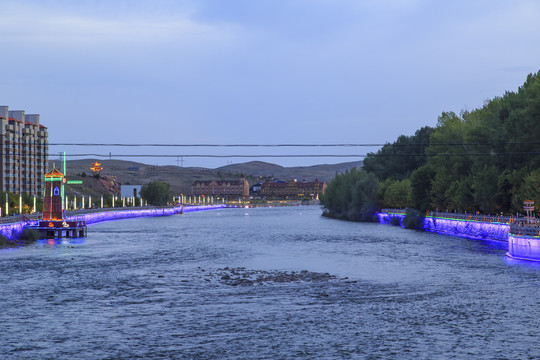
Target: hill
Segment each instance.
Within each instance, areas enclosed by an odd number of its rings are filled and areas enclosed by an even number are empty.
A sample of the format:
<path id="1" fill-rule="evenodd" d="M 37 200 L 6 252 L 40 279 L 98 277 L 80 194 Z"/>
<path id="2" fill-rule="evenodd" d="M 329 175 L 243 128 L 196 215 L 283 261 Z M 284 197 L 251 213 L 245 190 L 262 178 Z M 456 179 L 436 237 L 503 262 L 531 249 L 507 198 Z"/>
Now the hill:
<path id="1" fill-rule="evenodd" d="M 353 167 L 362 167 L 362 162 L 351 162 L 336 164 L 327 164 L 304 167 L 284 167 L 274 164 L 258 161 L 229 165 L 214 169 L 194 167 L 162 166 L 151 165 L 130 161 L 114 160 L 81 159 L 83 160 L 67 160 L 67 178 L 84 180 L 84 185 L 71 186 L 65 191 L 69 193 L 82 194 L 86 193 L 94 195 L 100 194 L 107 189 L 114 189 L 113 185 L 109 184 L 114 177 L 117 184 L 143 185 L 152 181 L 161 181 L 169 183 L 174 193 L 191 193 L 191 185 L 194 180 L 229 179 L 235 178 L 243 174 L 251 185 L 261 177 L 272 177 L 276 179 L 294 179 L 312 181 L 316 179 L 328 182 L 335 176 L 336 172 L 341 173 Z M 92 176 L 91 163 L 95 161 L 101 162 L 103 168 L 99 179 Z M 53 161 L 50 161 L 49 168 L 53 167 Z M 61 167 L 56 163 L 57 168 Z"/>

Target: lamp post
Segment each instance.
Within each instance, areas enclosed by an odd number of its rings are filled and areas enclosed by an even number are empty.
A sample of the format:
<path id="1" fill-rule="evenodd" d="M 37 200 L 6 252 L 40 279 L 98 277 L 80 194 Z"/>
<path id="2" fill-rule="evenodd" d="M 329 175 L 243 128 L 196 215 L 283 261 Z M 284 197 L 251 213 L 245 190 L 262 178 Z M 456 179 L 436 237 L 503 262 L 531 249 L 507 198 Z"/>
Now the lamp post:
<path id="1" fill-rule="evenodd" d="M 527 222 L 529 225 L 532 221 L 532 217 L 531 215 L 534 210 L 534 201 L 530 200 L 526 200 L 523 202 L 524 208 L 525 212 L 526 210 L 527 216 Z"/>

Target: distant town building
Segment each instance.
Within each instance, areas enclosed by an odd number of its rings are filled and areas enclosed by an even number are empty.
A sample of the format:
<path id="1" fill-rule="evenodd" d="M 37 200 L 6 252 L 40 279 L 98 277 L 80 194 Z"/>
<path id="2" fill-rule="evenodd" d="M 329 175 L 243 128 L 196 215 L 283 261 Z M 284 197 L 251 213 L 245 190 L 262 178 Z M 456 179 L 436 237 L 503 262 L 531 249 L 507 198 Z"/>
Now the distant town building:
<path id="1" fill-rule="evenodd" d="M 211 196 L 223 198 L 229 200 L 233 200 L 241 198 L 245 200 L 249 199 L 249 185 L 247 181 L 244 177 L 241 177 L 237 180 L 209 180 L 203 181 L 197 180 L 192 182 L 192 194 L 195 196 Z"/>
<path id="2" fill-rule="evenodd" d="M 262 186 L 262 182 L 261 182 L 254 184 L 250 189 L 250 195 L 254 197 L 260 197 L 261 188 Z"/>
<path id="3" fill-rule="evenodd" d="M 288 181 L 266 181 L 262 184 L 260 192 L 262 198 L 269 199 L 299 199 L 306 198 L 315 199 L 321 196 L 325 191 L 327 184 L 324 182 L 320 182 L 316 179 L 314 182 L 298 181 L 295 179 L 291 179 Z"/>
<path id="4" fill-rule="evenodd" d="M 2 192 L 21 193 L 42 197 L 44 193 L 44 175 L 47 171 L 48 135 L 47 128 L 40 124 L 39 114 L 25 114 L 24 110 L 9 111 L 8 106 L 0 106 L 0 129 L 1 133 L 0 142 L 0 164 L 1 168 L 0 187 Z"/>
<path id="5" fill-rule="evenodd" d="M 126 198 L 130 198 L 134 197 L 136 198 L 140 198 L 140 192 L 142 188 L 142 185 L 121 185 L 121 197 Z"/>

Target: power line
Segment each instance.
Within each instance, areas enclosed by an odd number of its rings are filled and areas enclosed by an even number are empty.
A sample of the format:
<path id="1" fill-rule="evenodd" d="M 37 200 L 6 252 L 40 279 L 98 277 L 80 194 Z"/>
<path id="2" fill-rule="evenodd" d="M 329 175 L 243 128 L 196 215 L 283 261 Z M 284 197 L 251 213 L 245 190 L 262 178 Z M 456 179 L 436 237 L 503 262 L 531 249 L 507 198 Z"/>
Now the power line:
<path id="1" fill-rule="evenodd" d="M 87 146 L 91 147 L 98 146 L 123 147 L 377 147 L 388 146 L 401 147 L 424 146 L 485 146 L 508 145 L 539 145 L 540 143 L 536 141 L 534 142 L 482 142 L 468 143 L 464 142 L 448 143 L 419 143 L 413 144 L 371 143 L 347 143 L 325 144 L 165 144 L 151 143 L 145 144 L 123 143 L 48 143 L 49 146 Z"/>
<path id="2" fill-rule="evenodd" d="M 66 154 L 66 157 L 80 157 L 117 158 L 177 158 L 181 157 L 190 158 L 364 158 L 369 156 L 380 157 L 415 157 L 424 156 L 428 157 L 441 156 L 446 156 L 450 157 L 455 156 L 513 156 L 536 155 L 540 155 L 540 152 L 506 152 L 502 153 L 486 152 L 484 153 L 454 153 L 412 154 L 325 154 L 247 154 L 232 154 L 226 155 L 204 154 L 184 154 L 180 155 L 176 154 L 102 154 L 91 153 L 71 154 Z"/>
<path id="3" fill-rule="evenodd" d="M 251 154 L 236 154 L 226 155 L 204 154 L 185 154 L 181 155 L 173 154 L 109 154 L 84 153 L 82 154 L 66 154 L 67 157 L 95 157 L 106 158 L 131 157 L 135 158 L 139 157 L 158 158 L 177 158 L 181 157 L 194 158 L 296 158 L 300 158 L 304 157 L 308 158 L 325 157 L 365 157 L 368 155 L 351 154 L 347 155 L 329 154 L 322 154 L 318 155 L 314 154 L 265 154 L 261 155 Z"/>

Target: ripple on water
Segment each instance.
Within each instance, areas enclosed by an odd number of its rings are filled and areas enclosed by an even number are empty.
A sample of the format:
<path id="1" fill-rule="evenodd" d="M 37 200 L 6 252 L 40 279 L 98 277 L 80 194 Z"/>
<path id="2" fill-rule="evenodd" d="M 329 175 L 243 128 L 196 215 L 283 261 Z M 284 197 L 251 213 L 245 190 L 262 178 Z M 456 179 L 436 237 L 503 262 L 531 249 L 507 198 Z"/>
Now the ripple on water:
<path id="1" fill-rule="evenodd" d="M 297 208 L 223 210 L 170 217 L 133 219 L 92 225 L 84 242 L 40 244 L 10 251 L 0 251 L 1 313 L 0 354 L 8 358 L 73 359 L 120 358 L 266 359 L 287 358 L 538 358 L 540 319 L 538 296 L 539 267 L 507 260 L 500 245 L 401 229 L 389 226 L 334 221 L 320 217 L 319 208 L 303 207 L 300 212 Z"/>

